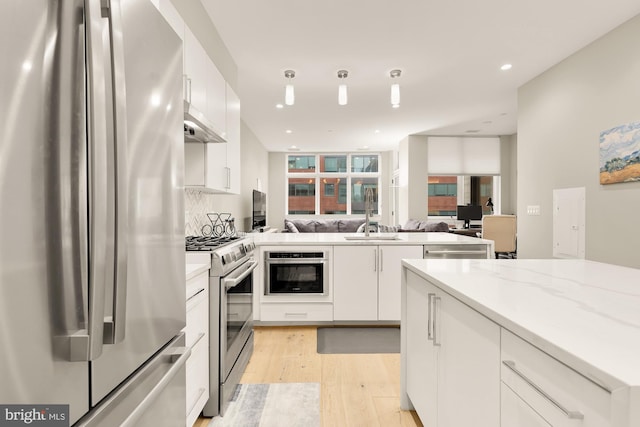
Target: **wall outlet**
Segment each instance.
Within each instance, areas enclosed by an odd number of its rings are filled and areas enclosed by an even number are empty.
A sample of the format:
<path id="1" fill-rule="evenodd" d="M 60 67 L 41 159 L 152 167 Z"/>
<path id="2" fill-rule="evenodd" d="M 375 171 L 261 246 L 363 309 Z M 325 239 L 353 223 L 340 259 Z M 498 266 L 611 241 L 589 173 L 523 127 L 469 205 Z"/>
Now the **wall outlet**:
<path id="1" fill-rule="evenodd" d="M 527 215 L 535 216 L 539 216 L 541 214 L 540 211 L 540 206 L 538 205 L 528 205 L 527 208 Z"/>

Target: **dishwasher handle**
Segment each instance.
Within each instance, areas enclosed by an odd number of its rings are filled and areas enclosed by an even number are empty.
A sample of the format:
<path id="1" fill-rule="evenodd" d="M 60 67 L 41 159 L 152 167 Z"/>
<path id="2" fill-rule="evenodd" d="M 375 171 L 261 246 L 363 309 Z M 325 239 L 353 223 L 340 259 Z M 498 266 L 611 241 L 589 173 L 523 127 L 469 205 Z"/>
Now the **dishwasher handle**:
<path id="1" fill-rule="evenodd" d="M 453 250 L 443 249 L 431 249 L 425 248 L 423 256 L 424 259 L 433 258 L 466 258 L 481 259 L 488 258 L 486 249 L 476 250 L 471 250 L 457 249 Z"/>

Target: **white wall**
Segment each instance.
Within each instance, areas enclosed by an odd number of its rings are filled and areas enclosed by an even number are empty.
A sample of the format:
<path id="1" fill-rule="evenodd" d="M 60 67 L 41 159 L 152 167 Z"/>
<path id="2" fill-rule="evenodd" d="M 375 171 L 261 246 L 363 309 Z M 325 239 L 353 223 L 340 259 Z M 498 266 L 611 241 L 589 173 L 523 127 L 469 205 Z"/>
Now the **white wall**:
<path id="1" fill-rule="evenodd" d="M 286 214 L 285 209 L 285 201 L 286 181 L 285 172 L 287 165 L 287 153 L 279 152 L 269 152 L 269 190 L 267 193 L 267 225 L 274 228 L 282 229 L 284 226 L 284 219 Z"/>
<path id="2" fill-rule="evenodd" d="M 517 162 L 518 184 L 518 256 L 522 258 L 550 258 L 552 254 L 552 195 L 554 189 L 578 187 L 586 187 L 586 259 L 636 267 L 640 267 L 640 255 L 638 251 L 640 232 L 636 219 L 640 210 L 640 183 L 626 183 L 603 186 L 599 184 L 599 132 L 618 125 L 640 120 L 640 51 L 637 44 L 640 39 L 640 14 L 521 87 L 518 93 L 518 158 Z M 540 205 L 541 216 L 526 216 L 527 205 Z"/>
<path id="3" fill-rule="evenodd" d="M 516 166 L 517 162 L 517 135 L 500 136 L 501 158 L 501 169 L 500 192 L 501 214 L 515 214 L 517 210 L 517 170 Z"/>

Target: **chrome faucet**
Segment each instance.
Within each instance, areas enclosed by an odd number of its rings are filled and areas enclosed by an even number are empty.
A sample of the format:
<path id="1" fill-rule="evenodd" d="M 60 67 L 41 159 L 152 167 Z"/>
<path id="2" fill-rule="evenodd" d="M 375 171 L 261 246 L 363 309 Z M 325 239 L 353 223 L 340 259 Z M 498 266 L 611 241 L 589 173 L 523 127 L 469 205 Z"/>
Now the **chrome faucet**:
<path id="1" fill-rule="evenodd" d="M 373 200 L 373 189 L 369 187 L 365 189 L 365 236 L 369 237 L 370 229 L 370 219 Z"/>

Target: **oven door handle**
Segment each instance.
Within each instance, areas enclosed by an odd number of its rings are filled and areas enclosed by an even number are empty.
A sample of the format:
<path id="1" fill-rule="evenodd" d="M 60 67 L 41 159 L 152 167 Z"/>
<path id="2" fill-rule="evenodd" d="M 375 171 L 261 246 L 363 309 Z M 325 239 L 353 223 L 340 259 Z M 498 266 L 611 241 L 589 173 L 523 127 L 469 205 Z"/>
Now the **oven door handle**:
<path id="1" fill-rule="evenodd" d="M 240 284 L 256 267 L 258 263 L 253 259 L 236 270 L 237 273 L 234 271 L 233 275 L 231 275 L 221 280 L 225 289 L 228 290 Z"/>

